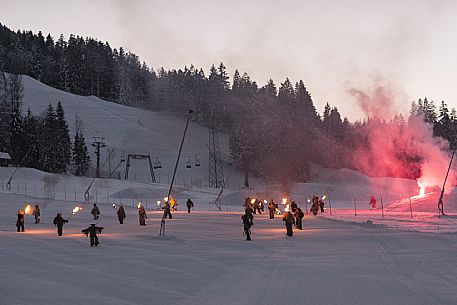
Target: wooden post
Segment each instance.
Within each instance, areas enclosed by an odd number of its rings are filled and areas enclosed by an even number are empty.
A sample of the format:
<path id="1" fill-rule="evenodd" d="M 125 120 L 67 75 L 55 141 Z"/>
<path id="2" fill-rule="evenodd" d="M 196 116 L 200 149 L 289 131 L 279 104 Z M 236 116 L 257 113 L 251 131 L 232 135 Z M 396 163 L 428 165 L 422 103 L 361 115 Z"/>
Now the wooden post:
<path id="1" fill-rule="evenodd" d="M 411 220 L 413 218 L 412 209 L 411 197 L 409 197 L 410 212 L 410 214 Z"/>
<path id="2" fill-rule="evenodd" d="M 357 216 L 357 205 L 355 197 L 354 200 L 354 215 Z"/>
<path id="3" fill-rule="evenodd" d="M 330 212 L 330 215 L 332 215 L 332 209 L 331 204 L 330 195 L 328 195 L 328 199 Z"/>
<path id="4" fill-rule="evenodd" d="M 381 199 L 380 197 L 381 201 L 382 215 L 383 218 L 384 216 L 383 202 L 383 198 L 381 195 Z"/>

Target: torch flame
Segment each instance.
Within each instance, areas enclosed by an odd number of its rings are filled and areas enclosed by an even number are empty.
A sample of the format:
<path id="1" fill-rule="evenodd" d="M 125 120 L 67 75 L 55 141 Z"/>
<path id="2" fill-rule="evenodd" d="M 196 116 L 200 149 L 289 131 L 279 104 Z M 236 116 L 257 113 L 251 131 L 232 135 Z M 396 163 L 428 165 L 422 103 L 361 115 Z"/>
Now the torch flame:
<path id="1" fill-rule="evenodd" d="M 289 212 L 290 208 L 290 206 L 288 203 L 285 207 L 285 212 Z"/>
<path id="2" fill-rule="evenodd" d="M 137 207 L 139 210 L 142 204 L 140 201 L 137 205 Z"/>
<path id="3" fill-rule="evenodd" d="M 116 204 L 113 203 L 112 207 L 115 208 L 116 208 Z"/>
<path id="4" fill-rule="evenodd" d="M 264 204 L 267 204 L 269 202 L 267 200 L 263 200 Z"/>
<path id="5" fill-rule="evenodd" d="M 73 215 L 80 211 L 81 209 L 82 211 L 82 208 L 77 206 L 72 210 L 72 213 Z"/>
<path id="6" fill-rule="evenodd" d="M 251 199 L 251 204 L 254 204 L 256 200 L 257 199 Z"/>
<path id="7" fill-rule="evenodd" d="M 24 210 L 25 215 L 26 214 L 30 214 L 31 210 L 31 206 L 29 205 L 27 205 Z"/>
<path id="8" fill-rule="evenodd" d="M 161 202 L 159 199 L 157 202 L 158 207 L 159 205 L 160 207 Z"/>
<path id="9" fill-rule="evenodd" d="M 282 198 L 281 203 L 282 204 L 284 205 L 287 204 L 287 198 Z"/>
<path id="10" fill-rule="evenodd" d="M 322 198 L 322 200 L 325 200 L 326 199 L 326 195 L 323 195 Z"/>

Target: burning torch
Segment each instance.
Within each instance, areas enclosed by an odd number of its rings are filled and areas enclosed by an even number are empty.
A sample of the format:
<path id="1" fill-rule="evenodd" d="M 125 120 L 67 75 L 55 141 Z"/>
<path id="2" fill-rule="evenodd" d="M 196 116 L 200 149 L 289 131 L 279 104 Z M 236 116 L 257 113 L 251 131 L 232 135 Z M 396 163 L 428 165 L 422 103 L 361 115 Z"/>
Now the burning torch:
<path id="1" fill-rule="evenodd" d="M 31 206 L 29 203 L 24 209 L 24 213 L 29 215 L 30 213 L 31 215 Z"/>
<path id="2" fill-rule="evenodd" d="M 81 211 L 82 211 L 82 208 L 78 206 L 76 206 L 72 211 L 72 213 L 68 219 L 69 220 L 70 220 L 72 216 Z"/>

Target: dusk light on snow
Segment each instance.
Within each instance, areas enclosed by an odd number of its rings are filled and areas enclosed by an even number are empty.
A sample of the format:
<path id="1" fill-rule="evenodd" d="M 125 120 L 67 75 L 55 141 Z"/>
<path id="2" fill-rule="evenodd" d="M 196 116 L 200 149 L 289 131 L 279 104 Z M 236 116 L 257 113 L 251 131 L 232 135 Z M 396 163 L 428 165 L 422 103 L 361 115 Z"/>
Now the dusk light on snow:
<path id="1" fill-rule="evenodd" d="M 236 305 L 287 305 L 291 304 L 334 305 L 456 305 L 457 295 L 457 166 L 454 158 L 457 150 L 457 1 L 433 0 L 216 1 L 196 0 L 145 1 L 80 0 L 64 1 L 0 1 L 0 287 L 0 305 Z"/>

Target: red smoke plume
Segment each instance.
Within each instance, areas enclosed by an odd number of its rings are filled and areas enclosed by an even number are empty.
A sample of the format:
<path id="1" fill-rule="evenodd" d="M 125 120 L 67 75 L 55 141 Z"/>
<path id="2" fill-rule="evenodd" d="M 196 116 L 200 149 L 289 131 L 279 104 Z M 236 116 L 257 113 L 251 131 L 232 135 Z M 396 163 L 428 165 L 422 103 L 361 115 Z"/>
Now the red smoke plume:
<path id="1" fill-rule="evenodd" d="M 399 120 L 387 123 L 380 120 L 391 120 L 395 113 L 394 104 L 394 94 L 386 87 L 377 86 L 370 94 L 362 90 L 352 88 L 348 90 L 351 95 L 356 97 L 358 104 L 369 118 L 378 118 L 369 120 L 361 128 L 362 132 L 361 139 L 365 138 L 364 144 L 359 146 L 354 155 L 353 161 L 358 168 L 367 174 L 373 176 L 387 176 L 417 178 L 419 184 L 429 186 L 442 186 L 450 159 L 448 142 L 440 137 L 433 137 L 433 126 L 424 122 L 422 117 L 411 117 L 402 125 Z M 455 173 L 451 171 L 449 179 L 450 184 L 455 181 Z"/>
<path id="2" fill-rule="evenodd" d="M 386 87 L 382 86 L 376 86 L 370 94 L 362 90 L 351 88 L 348 91 L 351 96 L 355 97 L 357 102 L 359 106 L 367 117 L 372 118 L 387 119 L 391 119 L 395 115 L 394 108 L 394 100 L 390 89 Z"/>

